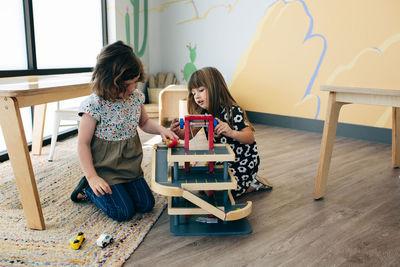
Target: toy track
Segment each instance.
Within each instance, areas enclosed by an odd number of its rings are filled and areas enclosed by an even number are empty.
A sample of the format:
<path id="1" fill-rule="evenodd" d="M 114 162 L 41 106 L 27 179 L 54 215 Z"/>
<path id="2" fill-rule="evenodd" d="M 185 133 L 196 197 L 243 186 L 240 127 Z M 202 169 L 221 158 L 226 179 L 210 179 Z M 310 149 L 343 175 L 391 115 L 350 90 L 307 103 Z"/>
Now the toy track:
<path id="1" fill-rule="evenodd" d="M 236 181 L 228 169 L 227 161 L 234 161 L 234 154 L 229 145 L 220 144 L 216 144 L 212 150 L 186 150 L 181 146 L 171 148 L 161 145 L 155 145 L 153 149 L 152 160 L 152 170 L 151 189 L 155 192 L 169 197 L 168 212 L 170 215 L 175 216 L 171 223 L 171 233 L 175 235 L 216 234 L 238 234 L 251 233 L 251 228 L 246 218 L 251 212 L 253 202 L 249 201 L 245 204 L 236 204 L 229 191 L 235 189 L 237 185 Z M 212 215 L 219 219 L 224 226 L 210 225 L 206 226 L 194 221 L 186 220 L 182 225 L 179 221 L 179 217 L 185 215 L 186 218 L 191 215 Z M 216 166 L 210 174 L 207 167 L 190 167 L 189 172 L 185 171 L 184 167 L 178 165 L 187 162 L 198 162 L 200 161 L 227 162 L 222 166 Z M 194 192 L 212 190 L 215 192 L 212 196 L 199 195 Z M 198 231 L 194 225 L 187 224 L 199 224 L 202 230 Z M 232 221 L 239 221 L 229 227 L 227 223 Z M 236 229 L 227 230 L 233 227 Z"/>

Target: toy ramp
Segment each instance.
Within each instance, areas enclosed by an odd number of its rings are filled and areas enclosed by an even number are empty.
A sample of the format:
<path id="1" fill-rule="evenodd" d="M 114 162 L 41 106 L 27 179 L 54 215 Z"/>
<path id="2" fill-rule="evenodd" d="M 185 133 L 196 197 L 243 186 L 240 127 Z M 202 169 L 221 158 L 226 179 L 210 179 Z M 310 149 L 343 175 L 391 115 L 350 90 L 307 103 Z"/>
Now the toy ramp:
<path id="1" fill-rule="evenodd" d="M 188 191 L 183 191 L 182 197 L 196 205 L 206 211 L 220 219 L 224 221 L 228 221 L 237 220 L 246 217 L 251 213 L 252 207 L 252 202 L 248 201 L 246 205 L 232 205 L 229 210 L 232 210 L 227 213 L 219 208 L 211 204 Z"/>
<path id="2" fill-rule="evenodd" d="M 222 220 L 226 219 L 225 218 L 225 214 L 223 211 L 216 207 L 203 200 L 195 195 L 187 191 L 183 191 L 183 193 L 182 197 L 186 199 L 196 205 L 203 209 L 211 214 L 212 214 Z"/>

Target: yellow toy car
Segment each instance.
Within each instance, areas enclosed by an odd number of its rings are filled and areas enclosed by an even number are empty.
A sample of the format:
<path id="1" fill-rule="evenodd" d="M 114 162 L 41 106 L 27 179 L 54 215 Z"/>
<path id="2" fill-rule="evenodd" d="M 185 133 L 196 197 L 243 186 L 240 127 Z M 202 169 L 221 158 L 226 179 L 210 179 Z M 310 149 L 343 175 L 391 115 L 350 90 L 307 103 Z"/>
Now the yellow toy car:
<path id="1" fill-rule="evenodd" d="M 76 236 L 70 239 L 69 242 L 71 247 L 76 250 L 80 248 L 82 244 L 85 239 L 85 237 L 83 233 L 84 232 L 79 232 Z"/>

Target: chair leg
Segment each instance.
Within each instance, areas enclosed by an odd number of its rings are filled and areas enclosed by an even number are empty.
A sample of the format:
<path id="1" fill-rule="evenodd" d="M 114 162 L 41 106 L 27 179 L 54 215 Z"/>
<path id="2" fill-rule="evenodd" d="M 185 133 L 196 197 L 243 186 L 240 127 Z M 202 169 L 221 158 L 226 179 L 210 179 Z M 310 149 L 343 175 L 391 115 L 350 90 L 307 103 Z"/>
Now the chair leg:
<path id="1" fill-rule="evenodd" d="M 55 111 L 55 115 L 53 127 L 53 131 L 51 141 L 50 153 L 49 154 L 48 161 L 53 161 L 55 147 L 57 140 L 59 128 L 60 122 L 60 117 L 58 113 L 56 112 Z"/>

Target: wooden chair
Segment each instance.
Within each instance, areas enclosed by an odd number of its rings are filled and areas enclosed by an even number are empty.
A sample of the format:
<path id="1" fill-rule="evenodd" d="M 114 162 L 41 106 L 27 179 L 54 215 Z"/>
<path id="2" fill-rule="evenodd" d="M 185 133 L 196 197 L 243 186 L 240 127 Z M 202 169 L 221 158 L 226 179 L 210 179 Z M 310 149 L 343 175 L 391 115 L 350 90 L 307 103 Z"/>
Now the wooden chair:
<path id="1" fill-rule="evenodd" d="M 187 98 L 188 93 L 186 85 L 171 85 L 161 90 L 159 97 L 159 124 L 168 127 L 168 121 L 174 118 L 179 118 L 179 101 Z"/>

